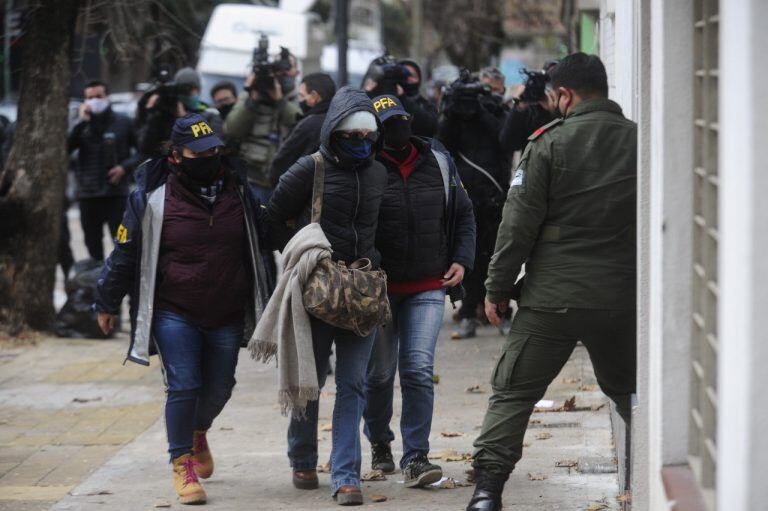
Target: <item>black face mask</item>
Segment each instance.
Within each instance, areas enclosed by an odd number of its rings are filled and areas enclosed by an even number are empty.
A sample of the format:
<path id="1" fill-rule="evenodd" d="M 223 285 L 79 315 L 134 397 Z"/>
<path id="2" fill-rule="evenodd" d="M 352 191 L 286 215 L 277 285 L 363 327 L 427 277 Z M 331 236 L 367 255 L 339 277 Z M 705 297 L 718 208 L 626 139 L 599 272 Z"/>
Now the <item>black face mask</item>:
<path id="1" fill-rule="evenodd" d="M 233 108 L 234 107 L 234 103 L 230 104 L 223 105 L 217 108 L 219 112 L 222 119 L 223 120 L 226 118 Z"/>
<path id="2" fill-rule="evenodd" d="M 404 91 L 407 96 L 417 96 L 420 91 L 420 82 L 414 83 L 406 83 L 401 85 Z"/>
<path id="3" fill-rule="evenodd" d="M 306 100 L 305 101 L 301 101 L 299 102 L 299 106 L 302 112 L 302 113 L 306 115 L 313 107 L 308 104 Z"/>
<path id="4" fill-rule="evenodd" d="M 412 135 L 411 121 L 410 119 L 394 118 L 386 121 L 383 126 L 384 143 L 386 147 L 398 150 L 402 149 L 407 146 Z"/>
<path id="5" fill-rule="evenodd" d="M 292 92 L 295 88 L 295 77 L 287 75 L 282 75 L 278 77 L 278 81 L 282 91 L 285 94 Z"/>
<path id="6" fill-rule="evenodd" d="M 180 166 L 182 172 L 191 184 L 199 186 L 208 186 L 213 183 L 216 178 L 219 174 L 221 163 L 221 154 L 216 154 L 211 156 L 192 158 L 182 156 L 182 160 Z"/>

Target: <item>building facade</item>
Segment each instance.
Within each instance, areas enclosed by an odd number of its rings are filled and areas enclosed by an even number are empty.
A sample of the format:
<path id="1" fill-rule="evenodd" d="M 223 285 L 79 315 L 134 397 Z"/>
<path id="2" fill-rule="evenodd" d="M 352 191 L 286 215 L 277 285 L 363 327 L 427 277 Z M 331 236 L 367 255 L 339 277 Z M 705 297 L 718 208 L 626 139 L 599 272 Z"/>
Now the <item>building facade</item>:
<path id="1" fill-rule="evenodd" d="M 768 202 L 762 195 L 768 192 L 768 97 L 760 91 L 768 72 L 764 64 L 768 55 L 767 2 L 763 0 L 600 0 L 597 28 L 600 53 L 608 70 L 611 96 L 623 106 L 626 115 L 639 123 L 638 192 L 638 389 L 632 429 L 631 466 L 632 509 L 641 510 L 675 510 L 740 511 L 768 509 L 768 491 L 762 459 L 768 457 L 768 410 L 763 393 L 768 387 L 768 268 L 762 260 L 767 248 Z"/>

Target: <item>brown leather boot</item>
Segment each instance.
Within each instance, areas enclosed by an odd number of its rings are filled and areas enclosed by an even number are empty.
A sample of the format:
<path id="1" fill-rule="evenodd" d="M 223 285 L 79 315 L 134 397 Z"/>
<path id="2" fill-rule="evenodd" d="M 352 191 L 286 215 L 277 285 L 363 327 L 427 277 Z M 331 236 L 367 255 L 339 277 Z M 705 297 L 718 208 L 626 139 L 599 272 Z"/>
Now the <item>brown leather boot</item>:
<path id="1" fill-rule="evenodd" d="M 193 457 L 189 453 L 176 458 L 172 461 L 174 474 L 174 487 L 180 503 L 185 504 L 204 504 L 206 501 L 206 494 L 195 472 L 195 462 Z"/>
<path id="2" fill-rule="evenodd" d="M 293 471 L 293 484 L 295 488 L 307 490 L 317 489 L 319 485 L 317 470 L 311 469 L 309 470 L 298 470 Z"/>
<path id="3" fill-rule="evenodd" d="M 210 478 L 214 470 L 214 464 L 211 452 L 206 437 L 206 431 L 194 431 L 193 444 L 193 456 L 195 460 L 195 471 L 199 478 L 206 479 Z"/>
<path id="4" fill-rule="evenodd" d="M 354 506 L 363 504 L 363 498 L 362 493 L 359 487 L 350 485 L 346 485 L 340 487 L 334 497 L 339 505 L 346 506 Z"/>

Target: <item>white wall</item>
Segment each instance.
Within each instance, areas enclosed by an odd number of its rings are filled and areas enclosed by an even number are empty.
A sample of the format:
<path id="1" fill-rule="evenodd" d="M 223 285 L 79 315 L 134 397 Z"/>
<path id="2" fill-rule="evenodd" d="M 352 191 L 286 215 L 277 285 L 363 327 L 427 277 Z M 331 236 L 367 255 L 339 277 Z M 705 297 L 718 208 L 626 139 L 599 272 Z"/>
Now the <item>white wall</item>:
<path id="1" fill-rule="evenodd" d="M 768 17 L 768 2 L 761 0 L 721 0 L 720 43 L 719 168 L 721 177 L 719 194 L 720 228 L 719 278 L 721 295 L 719 299 L 718 410 L 718 464 L 717 497 L 719 510 L 738 511 L 766 509 L 768 498 L 765 461 L 768 457 L 768 410 L 765 395 L 768 383 L 768 265 L 765 258 L 768 253 L 768 174 L 765 169 L 768 158 L 768 98 L 764 91 L 768 78 L 768 70 L 765 66 L 768 43 L 765 21 Z"/>

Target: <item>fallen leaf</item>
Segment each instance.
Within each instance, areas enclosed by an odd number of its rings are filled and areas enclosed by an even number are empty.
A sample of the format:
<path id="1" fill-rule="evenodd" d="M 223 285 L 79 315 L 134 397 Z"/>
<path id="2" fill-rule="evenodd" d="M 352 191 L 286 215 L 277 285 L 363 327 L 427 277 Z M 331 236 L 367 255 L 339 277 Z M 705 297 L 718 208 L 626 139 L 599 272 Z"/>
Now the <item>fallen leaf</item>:
<path id="1" fill-rule="evenodd" d="M 601 404 L 592 405 L 590 408 L 590 410 L 595 411 L 597 411 L 601 409 L 605 406 L 605 403 L 601 403 Z"/>
<path id="2" fill-rule="evenodd" d="M 383 495 L 371 495 L 370 500 L 375 503 L 379 502 L 383 502 L 387 501 L 387 497 Z"/>
<path id="3" fill-rule="evenodd" d="M 102 399 L 101 397 L 91 398 L 77 398 L 77 397 L 72 400 L 72 402 L 77 403 L 86 403 L 90 402 L 101 401 Z"/>
<path id="4" fill-rule="evenodd" d="M 449 431 L 445 431 L 440 433 L 442 437 L 451 438 L 457 437 L 461 437 L 465 436 L 465 434 L 461 432 Z"/>
<path id="5" fill-rule="evenodd" d="M 324 432 L 328 432 L 332 431 L 332 424 L 330 423 L 326 423 L 321 425 L 320 424 L 319 431 Z"/>
<path id="6" fill-rule="evenodd" d="M 529 419 L 529 424 L 532 425 L 536 424 L 540 424 L 543 422 L 539 419 L 531 419 L 530 421 Z"/>
<path id="7" fill-rule="evenodd" d="M 583 391 L 595 391 L 597 388 L 597 386 L 593 384 L 583 384 L 579 386 L 578 390 Z"/>
<path id="8" fill-rule="evenodd" d="M 564 378 L 562 381 L 563 383 L 568 384 L 573 384 L 580 383 L 582 379 L 578 378 Z"/>
<path id="9" fill-rule="evenodd" d="M 446 478 L 440 482 L 438 483 L 436 487 L 440 489 L 455 489 L 457 485 L 455 480 L 454 479 L 449 477 L 450 478 Z"/>
<path id="10" fill-rule="evenodd" d="M 537 473 L 533 473 L 529 472 L 528 475 L 528 479 L 532 481 L 539 481 L 546 480 L 548 476 L 544 474 Z"/>
<path id="11" fill-rule="evenodd" d="M 616 499 L 618 502 L 623 503 L 631 501 L 631 496 L 629 492 L 627 492 L 617 496 Z"/>
<path id="12" fill-rule="evenodd" d="M 576 408 L 576 398 L 577 397 L 573 396 L 572 397 L 566 400 L 562 408 L 563 411 L 574 411 Z"/>
<path id="13" fill-rule="evenodd" d="M 439 384 L 440 382 L 440 377 L 438 374 L 434 374 L 432 377 L 432 380 L 434 384 Z"/>
<path id="14" fill-rule="evenodd" d="M 168 499 L 162 498 L 158 498 L 155 502 L 154 507 L 157 508 L 169 508 L 171 507 L 171 503 Z"/>
<path id="15" fill-rule="evenodd" d="M 330 473 L 331 469 L 330 461 L 326 463 L 317 467 L 317 472 L 320 473 Z"/>
<path id="16" fill-rule="evenodd" d="M 376 469 L 364 474 L 361 478 L 362 481 L 383 481 L 387 479 L 385 475 L 382 470 Z"/>
<path id="17" fill-rule="evenodd" d="M 465 390 L 466 393 L 476 393 L 474 394 L 484 393 L 484 392 L 480 386 L 481 385 L 477 385 L 470 387 Z"/>
<path id="18" fill-rule="evenodd" d="M 430 454 L 429 457 L 431 459 L 439 459 L 450 462 L 455 461 L 468 461 L 472 459 L 471 453 L 460 453 L 453 449 L 447 449 L 439 452 Z"/>
<path id="19" fill-rule="evenodd" d="M 543 431 L 539 433 L 534 437 L 538 440 L 545 440 L 551 438 L 552 438 L 552 434 L 546 431 Z"/>
<path id="20" fill-rule="evenodd" d="M 530 447 L 530 443 L 529 442 L 525 442 L 522 444 L 524 448 L 526 448 Z"/>
<path id="21" fill-rule="evenodd" d="M 222 431 L 232 431 L 235 429 L 232 427 L 220 427 L 219 430 Z"/>
<path id="22" fill-rule="evenodd" d="M 586 511 L 599 511 L 604 510 L 609 508 L 609 506 L 605 503 L 599 502 L 591 504 Z"/>
<path id="23" fill-rule="evenodd" d="M 568 468 L 577 466 L 578 465 L 578 461 L 569 459 L 563 459 L 565 460 L 560 460 L 555 463 L 556 468 L 557 467 L 568 467 Z"/>
<path id="24" fill-rule="evenodd" d="M 108 490 L 99 490 L 101 491 L 93 492 L 86 494 L 88 496 L 109 495 L 111 495 L 114 493 Z"/>

